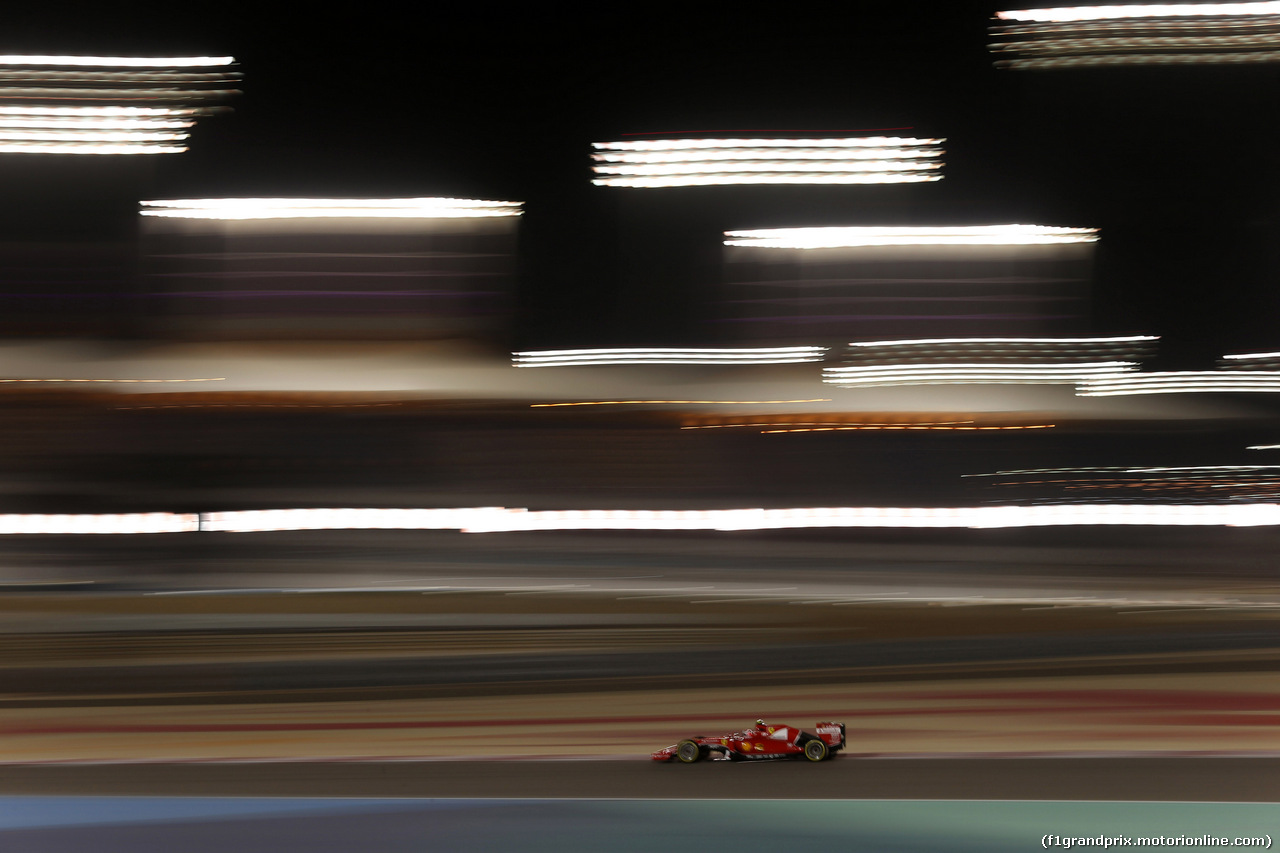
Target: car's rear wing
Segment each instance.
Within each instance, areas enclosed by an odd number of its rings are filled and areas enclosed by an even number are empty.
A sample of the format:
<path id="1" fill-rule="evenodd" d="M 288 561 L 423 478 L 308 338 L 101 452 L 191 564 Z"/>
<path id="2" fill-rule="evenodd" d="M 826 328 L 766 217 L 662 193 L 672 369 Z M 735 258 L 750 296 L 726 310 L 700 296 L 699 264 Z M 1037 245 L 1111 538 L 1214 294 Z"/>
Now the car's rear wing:
<path id="1" fill-rule="evenodd" d="M 826 721 L 816 723 L 816 734 L 832 748 L 844 748 L 846 741 L 846 726 L 842 723 Z"/>

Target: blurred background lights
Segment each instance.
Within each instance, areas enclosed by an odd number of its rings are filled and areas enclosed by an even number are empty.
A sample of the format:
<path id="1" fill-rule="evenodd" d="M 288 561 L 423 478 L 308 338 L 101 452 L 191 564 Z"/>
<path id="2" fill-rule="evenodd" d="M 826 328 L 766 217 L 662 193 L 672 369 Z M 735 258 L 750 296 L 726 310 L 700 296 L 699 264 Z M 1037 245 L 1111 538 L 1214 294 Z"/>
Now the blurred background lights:
<path id="1" fill-rule="evenodd" d="M 1015 337 L 942 338 L 856 342 L 850 343 L 846 355 L 851 365 L 824 369 L 823 382 L 848 387 L 866 387 L 890 385 L 965 384 L 1072 384 L 1089 379 L 1117 376 L 1137 370 L 1139 360 L 1149 355 L 1156 338 L 1149 336 L 1047 338 Z"/>
<path id="2" fill-rule="evenodd" d="M 1003 365 L 950 363 L 884 366 L 839 367 L 823 369 L 823 382 L 846 387 L 863 387 L 883 385 L 966 384 L 1072 384 L 1089 378 L 1115 376 L 1135 369 L 1136 365 L 1129 362 L 1087 362 L 1075 364 L 1007 364 Z"/>
<path id="3" fill-rule="evenodd" d="M 235 87 L 240 75 L 228 68 L 235 63 L 232 57 L 150 57 L 38 56 L 0 55 L 0 153 L 57 154 L 146 154 L 183 152 L 196 116 L 212 113 L 220 102 L 240 92 Z"/>
<path id="4" fill-rule="evenodd" d="M 1201 17 L 1212 16 L 1251 16 L 1280 14 L 1280 2 L 1253 2 L 1249 3 L 1159 4 L 1141 5 L 1085 6 L 1021 10 L 997 12 L 996 17 L 1002 20 L 1049 22 L 1090 21 L 1135 18 Z"/>
<path id="5" fill-rule="evenodd" d="M 1088 379 L 1082 382 L 1076 391 L 1079 396 L 1104 396 L 1216 392 L 1221 393 L 1280 393 L 1280 371 L 1241 371 L 1192 371 L 1137 373 L 1123 377 Z"/>
<path id="6" fill-rule="evenodd" d="M 478 218 L 519 216 L 522 212 L 520 202 L 441 198 L 333 199 L 293 198 L 223 198 L 215 199 L 153 200 L 140 202 L 143 216 L 198 219 L 221 219 L 234 220 L 314 218 Z"/>
<path id="7" fill-rule="evenodd" d="M 844 184 L 923 182 L 941 179 L 942 139 L 863 137 L 822 139 L 749 138 L 745 139 L 672 139 L 594 143 L 594 184 L 601 186 L 634 187 L 662 187 L 743 184 Z"/>
<path id="8" fill-rule="evenodd" d="M 749 348 L 625 348 L 531 351 L 513 353 L 513 364 L 517 367 L 555 367 L 593 365 L 653 364 L 713 364 L 717 365 L 776 364 L 821 361 L 826 348 L 815 346 L 792 347 Z"/>
<path id="9" fill-rule="evenodd" d="M 1026 245 L 1072 243 L 1091 243 L 1097 240 L 1097 229 L 1023 225 L 992 225 L 986 226 L 928 227 L 900 227 L 878 226 L 785 228 L 727 231 L 725 245 L 747 247 L 793 249 L 848 248 L 875 246 L 950 245 Z"/>
<path id="10" fill-rule="evenodd" d="M 1222 4 L 1133 5 L 1038 9 L 998 12 L 990 34 L 1000 40 L 990 48 L 999 58 L 996 66 L 1014 69 L 1040 69 L 1113 65 L 1266 63 L 1280 61 L 1280 4 L 1269 2 Z"/>
<path id="11" fill-rule="evenodd" d="M 1222 370 L 1230 370 L 1263 371 L 1280 370 L 1280 352 L 1263 352 L 1259 353 L 1237 354 L 1224 355 L 1218 362 L 1218 368 Z"/>

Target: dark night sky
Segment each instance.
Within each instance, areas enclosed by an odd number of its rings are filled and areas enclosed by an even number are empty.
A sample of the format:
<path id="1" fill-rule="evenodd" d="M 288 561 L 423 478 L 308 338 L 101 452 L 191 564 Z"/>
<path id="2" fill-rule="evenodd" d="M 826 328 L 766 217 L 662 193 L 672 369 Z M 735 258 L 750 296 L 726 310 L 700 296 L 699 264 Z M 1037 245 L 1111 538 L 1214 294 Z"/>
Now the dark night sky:
<path id="1" fill-rule="evenodd" d="M 187 154 L 134 167 L 144 192 L 154 197 L 234 195 L 450 195 L 523 201 L 520 341 L 522 345 L 590 344 L 604 332 L 628 343 L 683 334 L 677 321 L 662 329 L 629 325 L 621 290 L 643 260 L 622 232 L 620 207 L 630 192 L 590 186 L 589 143 L 637 132 L 712 130 L 847 130 L 902 127 L 947 138 L 947 180 L 901 193 L 873 187 L 824 188 L 806 195 L 718 188 L 670 193 L 674 229 L 688 210 L 717 203 L 753 216 L 740 226 L 780 224 L 1029 222 L 1102 227 L 1095 319 L 1099 332 L 1154 332 L 1166 335 L 1171 359 L 1191 365 L 1222 352 L 1280 346 L 1274 283 L 1280 263 L 1275 239 L 1280 171 L 1273 148 L 1280 84 L 1275 67 L 1114 69 L 1048 72 L 997 72 L 986 51 L 988 21 L 998 5 L 961 3 L 926 7 L 850 8 L 843 16 L 728 13 L 720 25 L 686 7 L 601 7 L 583 20 L 537 10 L 502 14 L 487 5 L 424 6 L 400 16 L 348 7 L 340 14 L 232 5 L 201 19 L 186 11 L 136 21 L 103 12 L 58 21 L 31 10 L 6 21 L 5 49 L 14 53 L 231 54 L 239 60 L 244 92 L 228 115 L 203 120 Z M 592 339 L 582 336 L 584 317 L 598 317 Z M 690 232 L 715 224 L 689 213 Z"/>

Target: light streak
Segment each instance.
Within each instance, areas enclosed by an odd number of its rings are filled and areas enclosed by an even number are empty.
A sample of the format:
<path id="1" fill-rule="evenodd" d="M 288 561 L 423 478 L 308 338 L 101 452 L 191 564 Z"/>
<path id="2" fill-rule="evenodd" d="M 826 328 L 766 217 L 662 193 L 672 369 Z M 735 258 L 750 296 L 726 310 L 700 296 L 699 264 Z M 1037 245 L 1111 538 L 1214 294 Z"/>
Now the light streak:
<path id="1" fill-rule="evenodd" d="M 1153 342 L 1158 340 L 1158 336 L 1134 335 L 1134 336 L 1041 338 L 1023 337 L 987 337 L 945 338 L 890 340 L 863 342 L 852 342 L 847 345 L 854 347 L 887 347 L 950 344 L 990 344 L 1025 343 L 1051 345 L 1080 343 L 1097 344 L 1140 342 Z"/>
<path id="2" fill-rule="evenodd" d="M 0 153 L 35 154 L 113 155 L 157 154 L 185 152 L 188 148 L 183 145 L 145 144 L 130 144 L 72 143 L 62 144 L 12 143 L 0 143 Z"/>
<path id="3" fill-rule="evenodd" d="M 785 429 L 763 430 L 761 434 L 768 434 L 857 430 L 943 430 L 976 431 L 1039 429 L 1053 428 L 1057 424 L 999 425 L 988 425 L 984 426 L 974 425 L 966 426 L 960 425 L 901 424 L 897 425 L 888 424 L 884 425 L 826 426 L 807 428 L 791 428 Z"/>
<path id="4" fill-rule="evenodd" d="M 777 149 L 800 148 L 870 148 L 874 149 L 885 148 L 936 146 L 946 141 L 942 138 L 856 137 L 838 138 L 794 139 L 790 138 L 688 139 L 641 140 L 603 143 L 593 143 L 593 147 L 607 151 L 671 151 L 689 149 L 726 149 L 764 147 Z"/>
<path id="5" fill-rule="evenodd" d="M 110 514 L 0 514 L 0 535 L 141 534 L 196 532 L 199 528 L 198 515 L 191 513 L 161 513 Z"/>
<path id="6" fill-rule="evenodd" d="M 172 383 L 225 381 L 225 377 L 214 377 L 210 378 L 146 379 L 81 378 L 18 378 L 0 379 L 0 383 L 138 383 Z"/>
<path id="7" fill-rule="evenodd" d="M 469 533 L 551 530 L 672 530 L 732 531 L 820 528 L 1007 528 L 1052 526 L 1280 526 L 1280 504 L 1259 502 L 1211 504 L 1077 504 L 1026 506 L 938 507 L 814 507 L 775 509 L 751 508 L 695 510 L 562 510 L 540 511 L 500 507 L 408 509 L 314 508 L 216 512 L 95 515 L 0 515 L 0 534 L 51 535 L 204 532 L 247 532 L 355 529 L 454 530 Z"/>
<path id="8" fill-rule="evenodd" d="M 966 245 L 1029 245 L 1091 243 L 1097 240 L 1097 229 L 1012 224 L 1008 225 L 912 227 L 869 226 L 859 227 L 816 227 L 743 230 L 725 232 L 725 246 L 786 249 L 854 248 L 879 246 Z"/>
<path id="9" fill-rule="evenodd" d="M 1263 353 L 1255 353 L 1228 355 L 1223 356 L 1218 363 L 1219 370 L 1234 372 L 1244 370 L 1272 372 L 1280 369 L 1280 352 L 1267 352 Z"/>
<path id="10" fill-rule="evenodd" d="M 1241 3 L 1170 4 L 1061 7 L 997 12 L 996 17 L 1002 20 L 1048 22 L 1092 21 L 1131 18 L 1237 16 L 1280 15 L 1280 2 L 1247 2 Z"/>
<path id="11" fill-rule="evenodd" d="M 1231 370 L 1226 371 L 1187 371 L 1136 373 L 1120 378 L 1102 378 L 1082 381 L 1075 392 L 1080 396 L 1106 396 L 1185 393 L 1280 393 L 1280 371 L 1255 371 Z"/>
<path id="12" fill-rule="evenodd" d="M 1280 450 L 1280 444 L 1273 444 L 1271 445 L 1257 445 L 1249 446 L 1245 449 L 1252 450 Z"/>
<path id="13" fill-rule="evenodd" d="M 919 428 L 950 428 L 951 426 L 973 424 L 973 421 L 915 422 L 867 422 L 845 421 L 770 421 L 768 422 L 741 422 L 681 425 L 681 430 L 739 428 L 748 427 L 835 427 L 854 429 L 896 429 Z"/>
<path id="14" fill-rule="evenodd" d="M 919 507 L 829 507 L 778 509 L 648 510 L 576 510 L 536 511 L 497 507 L 457 509 L 306 509 L 208 513 L 201 517 L 202 531 L 239 532 L 338 529 L 455 529 L 470 533 L 551 530 L 702 530 L 732 531 L 817 528 L 999 528 L 1088 525 L 1093 526 L 1237 526 L 1280 525 L 1280 506 L 1272 503 L 1247 504 L 1080 504 L 1049 506 Z"/>
<path id="15" fill-rule="evenodd" d="M 190 116 L 207 114 L 208 108 L 184 107 L 94 106 L 0 106 L 0 116 L 47 116 L 51 118 L 76 117 L 159 117 Z"/>
<path id="16" fill-rule="evenodd" d="M 329 199 L 295 198 L 221 198 L 141 201 L 141 215 L 146 216 L 216 220 L 284 219 L 309 218 L 478 218 L 520 216 L 522 212 L 520 202 L 446 198 Z"/>
<path id="17" fill-rule="evenodd" d="M 763 405 L 801 403 L 832 402 L 831 398 L 814 398 L 812 399 L 777 400 L 750 400 L 742 401 L 720 400 L 630 400 L 608 401 L 590 401 L 529 404 L 532 408 L 547 407 L 561 407 L 617 405 Z"/>
<path id="18" fill-rule="evenodd" d="M 672 178 L 654 177 L 623 177 L 593 180 L 594 185 L 639 188 L 653 188 L 761 184 L 791 184 L 798 185 L 821 184 L 881 184 L 930 182 L 940 180 L 942 175 L 887 172 L 876 172 L 823 175 L 795 171 L 786 173 L 699 175 Z"/>
<path id="19" fill-rule="evenodd" d="M 1029 364 L 957 363 L 879 365 L 827 368 L 823 371 L 823 382 L 849 387 L 865 387 L 889 385 L 950 384 L 1075 384 L 1088 378 L 1113 376 L 1137 369 L 1133 362 L 1084 362 L 1071 364 Z"/>
<path id="20" fill-rule="evenodd" d="M 195 103 L 213 103 L 240 93 L 237 89 L 224 87 L 240 78 L 238 72 L 173 69 L 223 68 L 234 64 L 233 57 L 114 57 L 47 55 L 0 55 L 0 153 L 101 155 L 181 153 L 194 125 L 194 117 L 215 112 L 213 107 L 196 107 Z M 135 106 L 135 102 L 168 103 L 163 106 Z"/>
<path id="21" fill-rule="evenodd" d="M 1146 55 L 1097 56 L 1020 59 L 1002 61 L 997 65 L 1015 70 L 1044 70 L 1060 68 L 1073 68 L 1148 65 L 1216 65 L 1267 64 L 1280 62 L 1280 51 L 1270 51 L 1263 53 Z"/>
<path id="22" fill-rule="evenodd" d="M 923 182 L 941 179 L 942 140 L 890 137 L 825 138 L 821 139 L 752 138 L 730 139 L 671 139 L 594 143 L 594 184 L 602 186 L 645 187 L 706 186 L 740 184 L 845 184 Z"/>
<path id="23" fill-rule="evenodd" d="M 1017 469 L 986 473 L 961 475 L 965 477 L 986 477 L 1020 475 L 1033 475 L 1067 473 L 1145 473 L 1224 472 L 1253 471 L 1280 469 L 1280 465 L 1205 465 L 1203 466 L 1157 466 L 1153 467 L 1113 466 L 1076 467 L 1034 469 Z"/>
<path id="24" fill-rule="evenodd" d="M 0 141 L 81 142 L 124 142 L 135 143 L 140 142 L 159 143 L 181 141 L 190 135 L 184 132 L 109 130 L 67 129 L 56 129 L 32 130 L 0 129 Z"/>
<path id="25" fill-rule="evenodd" d="M 0 128 L 20 129 L 33 128 L 61 131 L 72 129 L 80 129 L 100 131 L 117 129 L 122 130 L 140 130 L 186 128 L 192 127 L 195 123 L 192 119 L 157 118 L 134 118 L 50 117 L 45 119 L 5 117 L 5 113 L 0 113 Z"/>
<path id="26" fill-rule="evenodd" d="M 1280 21 L 1280 4 L 1273 2 L 1218 4 L 1130 5 L 1036 9 L 996 13 L 1002 23 L 991 28 L 992 36 L 1007 40 L 990 46 L 995 54 L 1014 58 L 997 60 L 997 66 L 1015 69 L 1040 69 L 1124 65 L 1179 64 L 1244 64 L 1280 62 L 1280 35 L 1276 28 Z"/>
<path id="27" fill-rule="evenodd" d="M 513 353 L 513 364 L 517 367 L 547 367 L 655 364 L 703 364 L 724 365 L 796 363 L 821 361 L 827 348 L 812 346 L 764 348 L 625 348 L 530 351 Z"/>

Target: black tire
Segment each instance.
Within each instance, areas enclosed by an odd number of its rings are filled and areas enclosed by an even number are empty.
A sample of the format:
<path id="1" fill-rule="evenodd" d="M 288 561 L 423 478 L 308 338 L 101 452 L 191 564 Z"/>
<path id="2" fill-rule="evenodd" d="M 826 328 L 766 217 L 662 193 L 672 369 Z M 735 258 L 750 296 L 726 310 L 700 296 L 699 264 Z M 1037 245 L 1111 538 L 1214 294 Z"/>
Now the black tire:
<path id="1" fill-rule="evenodd" d="M 830 751 L 825 741 L 818 739 L 814 739 L 807 742 L 804 746 L 804 755 L 807 760 L 814 762 L 824 761 L 829 755 Z"/>
<path id="2" fill-rule="evenodd" d="M 690 740 L 684 740 L 679 743 L 677 747 L 676 754 L 677 759 L 682 763 L 689 764 L 694 763 L 702 758 L 702 748 L 696 741 Z"/>

